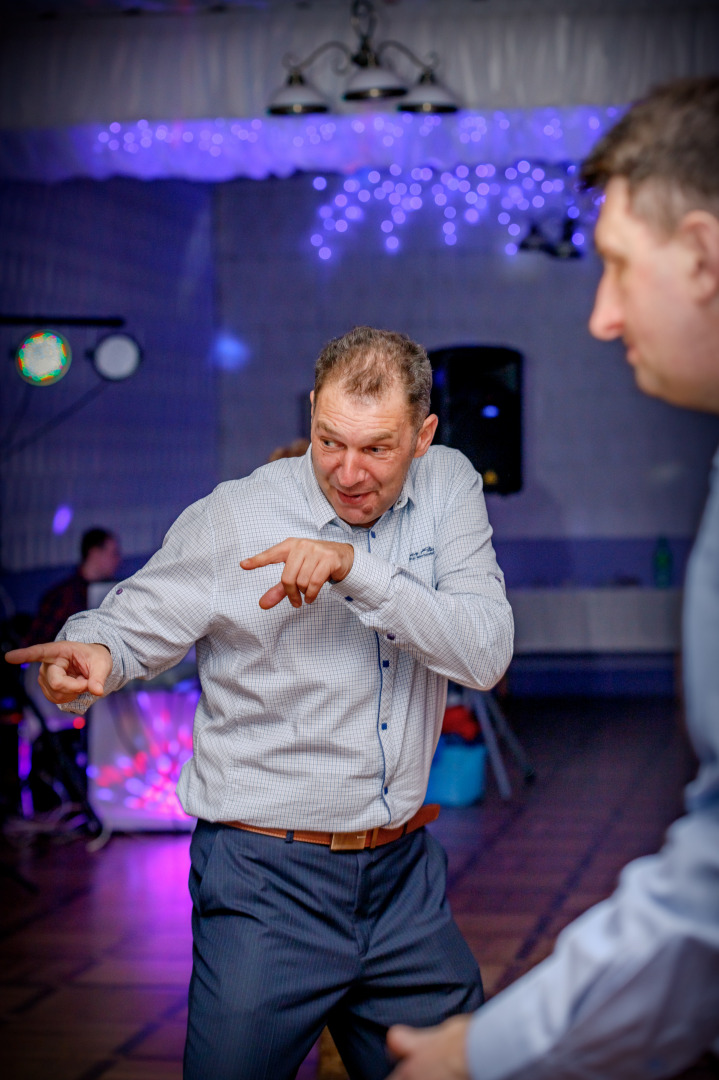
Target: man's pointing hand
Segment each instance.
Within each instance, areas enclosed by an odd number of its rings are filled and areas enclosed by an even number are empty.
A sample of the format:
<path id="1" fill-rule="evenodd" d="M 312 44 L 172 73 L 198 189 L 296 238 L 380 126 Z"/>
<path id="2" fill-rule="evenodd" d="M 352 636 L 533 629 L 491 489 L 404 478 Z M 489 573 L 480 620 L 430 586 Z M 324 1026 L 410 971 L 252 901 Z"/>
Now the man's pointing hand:
<path id="1" fill-rule="evenodd" d="M 279 604 L 286 595 L 293 607 L 298 608 L 302 606 L 302 596 L 308 605 L 315 600 L 322 586 L 330 579 L 334 582 L 342 581 L 352 568 L 354 557 L 354 548 L 349 544 L 291 537 L 258 554 L 242 560 L 240 564 L 243 569 L 250 570 L 271 564 L 284 563 L 281 581 L 266 592 L 259 600 L 260 608 L 269 609 Z"/>
<path id="2" fill-rule="evenodd" d="M 86 691 L 100 697 L 104 692 L 105 681 L 112 670 L 112 658 L 108 649 L 102 644 L 88 644 L 69 641 L 58 641 L 9 651 L 4 658 L 11 664 L 21 664 L 31 662 L 41 662 L 38 682 L 46 698 L 56 704 L 68 703 Z"/>

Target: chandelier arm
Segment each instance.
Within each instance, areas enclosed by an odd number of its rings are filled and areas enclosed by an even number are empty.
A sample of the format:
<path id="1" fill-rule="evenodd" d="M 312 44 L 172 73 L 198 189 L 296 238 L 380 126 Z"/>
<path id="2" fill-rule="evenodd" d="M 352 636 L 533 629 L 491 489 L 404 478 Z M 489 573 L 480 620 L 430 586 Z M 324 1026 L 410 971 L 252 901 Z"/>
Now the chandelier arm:
<path id="1" fill-rule="evenodd" d="M 426 62 L 421 60 L 414 52 L 402 43 L 393 39 L 384 40 L 377 48 L 376 53 L 378 60 L 388 47 L 392 47 L 398 50 L 407 56 L 418 67 L 422 69 L 422 75 L 433 74 L 438 60 L 436 53 L 431 53 Z"/>
<path id="2" fill-rule="evenodd" d="M 339 73 L 343 73 L 348 69 L 352 56 L 351 50 L 343 42 L 336 40 L 330 40 L 317 47 L 309 56 L 302 60 L 297 60 L 290 52 L 283 57 L 283 64 L 291 74 L 300 74 L 313 64 L 322 54 L 331 49 L 338 49 L 343 53 L 347 62 L 344 66 L 339 63 L 335 64 L 335 70 Z"/>

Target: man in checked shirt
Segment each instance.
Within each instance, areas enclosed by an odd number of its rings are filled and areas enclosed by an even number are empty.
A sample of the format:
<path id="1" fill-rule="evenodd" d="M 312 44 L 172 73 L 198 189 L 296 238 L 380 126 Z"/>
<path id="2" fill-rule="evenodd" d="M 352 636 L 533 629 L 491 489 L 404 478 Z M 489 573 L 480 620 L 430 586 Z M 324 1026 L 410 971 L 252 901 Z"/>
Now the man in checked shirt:
<path id="1" fill-rule="evenodd" d="M 304 457 L 277 460 L 243 479 L 225 483 L 182 514 L 149 564 L 113 591 L 100 608 L 71 618 L 57 641 L 8 654 L 11 661 L 42 660 L 40 683 L 49 699 L 77 710 L 137 677 L 151 677 L 176 663 L 195 642 L 203 693 L 194 719 L 194 757 L 185 765 L 177 789 L 182 806 L 199 820 L 191 845 L 194 948 L 184 1080 L 280 1080 L 292 1077 L 326 1023 L 353 1078 L 380 1080 L 392 1069 L 384 1045 L 388 1025 L 401 1022 L 423 1027 L 482 1004 L 480 972 L 447 907 L 444 851 L 423 826 L 437 814 L 422 804 L 445 705 L 447 680 L 487 690 L 503 675 L 512 654 L 513 623 L 493 549 L 480 478 L 462 453 L 431 445 L 438 418 L 428 414 L 432 371 L 424 349 L 403 335 L 361 326 L 328 344 L 317 360 L 310 446 Z"/>

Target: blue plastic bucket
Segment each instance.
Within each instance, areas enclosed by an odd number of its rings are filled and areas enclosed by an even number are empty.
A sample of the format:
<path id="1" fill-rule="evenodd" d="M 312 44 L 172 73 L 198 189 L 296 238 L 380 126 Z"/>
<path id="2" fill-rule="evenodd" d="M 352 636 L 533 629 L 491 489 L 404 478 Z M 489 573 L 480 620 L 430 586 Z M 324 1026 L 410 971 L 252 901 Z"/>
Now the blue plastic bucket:
<path id="1" fill-rule="evenodd" d="M 485 780 L 486 748 L 482 743 L 464 744 L 447 743 L 441 736 L 431 767 L 426 798 L 425 802 L 436 802 L 446 806 L 468 806 L 480 800 L 484 796 Z"/>

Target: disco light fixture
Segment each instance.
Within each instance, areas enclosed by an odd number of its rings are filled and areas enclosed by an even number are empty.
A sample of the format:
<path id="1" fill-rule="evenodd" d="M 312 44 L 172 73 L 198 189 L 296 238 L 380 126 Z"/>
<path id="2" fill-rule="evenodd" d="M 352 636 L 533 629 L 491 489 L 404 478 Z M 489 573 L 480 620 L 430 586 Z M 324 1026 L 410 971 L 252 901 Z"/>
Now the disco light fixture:
<path id="1" fill-rule="evenodd" d="M 43 329 L 34 332 L 25 338 L 17 350 L 15 356 L 17 371 L 21 378 L 28 383 L 37 386 L 49 386 L 55 384 L 67 374 L 72 360 L 72 354 L 69 344 L 61 335 L 50 329 Z"/>

